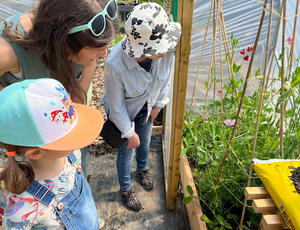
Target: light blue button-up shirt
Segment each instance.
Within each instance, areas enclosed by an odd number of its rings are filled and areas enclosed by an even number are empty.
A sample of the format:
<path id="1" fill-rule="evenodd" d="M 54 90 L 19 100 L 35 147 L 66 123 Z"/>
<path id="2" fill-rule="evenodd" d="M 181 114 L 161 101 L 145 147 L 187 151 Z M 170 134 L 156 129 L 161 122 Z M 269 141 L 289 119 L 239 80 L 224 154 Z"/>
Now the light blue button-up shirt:
<path id="1" fill-rule="evenodd" d="M 104 103 L 105 109 L 109 117 L 115 124 L 118 127 L 122 134 L 122 138 L 130 138 L 134 132 L 134 118 L 146 102 L 148 106 L 148 112 L 147 119 L 149 116 L 151 111 L 154 106 L 163 107 L 167 104 L 169 100 L 168 95 L 171 82 L 171 78 L 173 74 L 175 56 L 173 52 L 168 53 L 161 58 L 152 60 L 151 69 L 149 73 L 140 67 L 135 58 L 129 57 L 123 50 L 120 41 L 111 51 L 107 59 L 105 69 L 105 85 L 106 89 L 103 97 L 100 103 Z"/>

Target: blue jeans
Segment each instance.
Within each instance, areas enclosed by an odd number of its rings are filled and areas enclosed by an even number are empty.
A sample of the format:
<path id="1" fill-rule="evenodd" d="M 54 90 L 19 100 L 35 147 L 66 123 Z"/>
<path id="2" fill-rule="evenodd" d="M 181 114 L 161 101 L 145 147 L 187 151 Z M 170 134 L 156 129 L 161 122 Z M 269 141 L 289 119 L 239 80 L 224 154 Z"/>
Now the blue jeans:
<path id="1" fill-rule="evenodd" d="M 86 179 L 87 177 L 86 161 L 86 160 L 89 154 L 90 154 L 90 149 L 89 151 L 90 146 L 87 146 L 85 147 L 81 149 L 80 148 L 81 154 L 81 165 L 83 173 L 83 174 L 85 177 Z"/>
<path id="2" fill-rule="evenodd" d="M 135 149 L 127 149 L 128 141 L 124 142 L 121 146 L 118 147 L 118 153 L 116 165 L 117 166 L 118 178 L 120 186 L 120 191 L 126 191 L 132 187 L 130 174 L 132 162 L 134 155 L 134 150 L 136 150 L 136 154 L 137 170 L 142 170 L 146 169 L 150 144 L 152 129 L 152 124 L 150 121 L 150 117 L 146 122 L 147 110 L 147 106 L 144 106 L 134 119 L 135 127 L 135 131 L 138 135 L 140 139 L 140 146 Z"/>

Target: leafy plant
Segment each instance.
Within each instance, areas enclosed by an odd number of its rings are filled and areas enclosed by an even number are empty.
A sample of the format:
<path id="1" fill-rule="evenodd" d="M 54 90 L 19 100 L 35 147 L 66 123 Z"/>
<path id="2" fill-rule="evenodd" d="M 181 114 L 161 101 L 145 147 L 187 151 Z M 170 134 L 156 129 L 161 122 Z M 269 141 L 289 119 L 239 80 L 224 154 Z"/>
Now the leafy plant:
<path id="1" fill-rule="evenodd" d="M 120 33 L 121 34 L 116 35 L 114 39 L 110 42 L 109 46 L 110 48 L 113 47 L 123 39 L 125 35 Z"/>
<path id="2" fill-rule="evenodd" d="M 180 155 L 186 154 L 195 168 L 194 175 L 200 200 L 205 214 L 201 217 L 211 229 L 232 229 L 238 226 L 244 198 L 243 193 L 247 181 L 252 149 L 252 143 L 256 122 L 261 88 L 244 98 L 239 122 L 225 165 L 222 170 L 222 175 L 220 183 L 216 183 L 221 162 L 228 143 L 241 95 L 241 87 L 244 83 L 244 79 L 238 76 L 242 66 L 235 63 L 233 58 L 238 46 L 238 42 L 232 34 L 231 38 L 232 48 L 230 68 L 232 79 L 224 86 L 225 92 L 223 99 L 224 112 L 223 116 L 225 120 L 223 124 L 220 116 L 221 108 L 220 100 L 211 103 L 207 108 L 214 108 L 215 114 L 208 114 L 205 118 L 198 116 L 189 117 L 184 123 L 183 148 Z M 300 99 L 299 95 L 300 83 L 300 70 L 298 57 L 294 71 L 290 75 L 285 77 L 285 92 L 281 95 L 279 90 L 274 90 L 272 85 L 276 79 L 272 80 L 265 94 L 255 152 L 255 157 L 261 159 L 280 158 L 280 139 L 279 135 L 280 119 L 280 104 L 289 102 L 285 112 L 285 121 L 284 142 L 285 158 L 294 159 L 298 157 L 298 153 L 300 134 Z M 259 220 L 258 215 L 254 213 L 252 209 L 247 209 L 244 229 L 258 229 Z M 247 49 L 243 49 L 239 52 L 243 57 L 244 62 L 248 61 L 253 48 L 249 46 Z M 261 186 L 260 180 L 254 180 L 251 186 Z M 189 193 L 190 197 L 185 197 L 184 203 L 188 203 L 194 196 Z M 261 79 L 259 68 L 253 78 Z M 199 106 L 200 113 L 203 114 L 204 106 Z"/>

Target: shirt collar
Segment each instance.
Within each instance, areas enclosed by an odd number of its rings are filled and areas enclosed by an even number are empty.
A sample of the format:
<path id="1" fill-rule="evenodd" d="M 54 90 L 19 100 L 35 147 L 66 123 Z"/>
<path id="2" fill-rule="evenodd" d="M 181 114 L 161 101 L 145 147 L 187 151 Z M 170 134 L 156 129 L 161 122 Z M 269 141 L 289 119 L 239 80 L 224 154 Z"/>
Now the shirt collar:
<path id="1" fill-rule="evenodd" d="M 135 58 L 128 56 L 122 48 L 123 51 L 122 54 L 123 59 L 125 64 L 129 70 L 132 70 L 139 67 L 139 66 Z"/>

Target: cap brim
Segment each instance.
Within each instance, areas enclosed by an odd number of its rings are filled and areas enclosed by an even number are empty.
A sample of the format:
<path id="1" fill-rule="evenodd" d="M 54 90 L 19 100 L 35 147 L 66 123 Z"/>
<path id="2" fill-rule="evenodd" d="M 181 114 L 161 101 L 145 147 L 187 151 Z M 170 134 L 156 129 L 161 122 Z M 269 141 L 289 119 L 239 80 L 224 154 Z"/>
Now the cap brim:
<path id="1" fill-rule="evenodd" d="M 100 112 L 95 108 L 80 104 L 74 103 L 73 104 L 77 112 L 78 118 L 76 126 L 65 136 L 55 141 L 40 147 L 40 148 L 49 150 L 62 151 L 71 151 L 82 148 L 92 143 L 98 136 L 102 128 L 103 124 L 103 118 Z"/>

